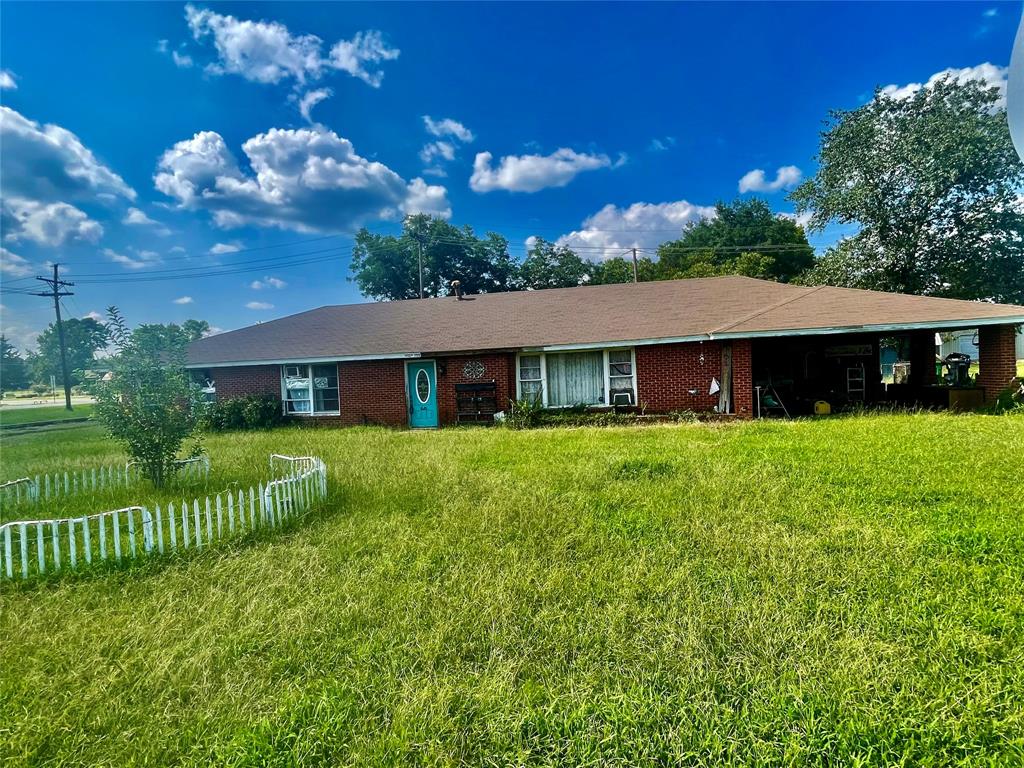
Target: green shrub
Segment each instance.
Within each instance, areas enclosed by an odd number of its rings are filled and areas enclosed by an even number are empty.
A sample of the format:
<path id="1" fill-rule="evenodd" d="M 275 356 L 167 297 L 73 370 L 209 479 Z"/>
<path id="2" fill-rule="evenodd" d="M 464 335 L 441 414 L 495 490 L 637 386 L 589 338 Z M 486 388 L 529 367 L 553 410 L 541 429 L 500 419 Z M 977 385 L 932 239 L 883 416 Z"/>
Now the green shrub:
<path id="1" fill-rule="evenodd" d="M 207 406 L 203 427 L 208 430 L 216 432 L 234 430 L 257 429 L 269 429 L 286 423 L 287 419 L 282 412 L 280 400 L 270 395 L 253 395 L 221 400 Z"/>
<path id="2" fill-rule="evenodd" d="M 611 409 L 596 410 L 586 405 L 581 404 L 563 408 L 547 408 L 532 398 L 513 401 L 503 423 L 507 427 L 513 429 L 527 429 L 545 427 L 604 426 L 616 426 L 637 423 L 637 414 L 633 412 L 623 412 Z"/>

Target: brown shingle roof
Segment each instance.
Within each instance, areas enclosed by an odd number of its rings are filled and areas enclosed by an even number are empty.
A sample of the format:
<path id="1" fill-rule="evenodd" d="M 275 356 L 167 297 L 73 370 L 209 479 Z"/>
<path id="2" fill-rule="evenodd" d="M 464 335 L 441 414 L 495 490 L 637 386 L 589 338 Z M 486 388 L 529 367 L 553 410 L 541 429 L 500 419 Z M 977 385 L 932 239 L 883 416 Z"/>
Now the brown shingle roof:
<path id="1" fill-rule="evenodd" d="M 200 340 L 190 346 L 189 361 L 192 366 L 233 363 L 375 356 L 634 342 L 675 339 L 745 337 L 789 332 L 822 333 L 861 328 L 893 330 L 931 324 L 952 328 L 987 322 L 1024 323 L 1024 307 L 827 287 L 803 287 L 736 276 L 583 287 L 430 299 L 328 306 Z"/>

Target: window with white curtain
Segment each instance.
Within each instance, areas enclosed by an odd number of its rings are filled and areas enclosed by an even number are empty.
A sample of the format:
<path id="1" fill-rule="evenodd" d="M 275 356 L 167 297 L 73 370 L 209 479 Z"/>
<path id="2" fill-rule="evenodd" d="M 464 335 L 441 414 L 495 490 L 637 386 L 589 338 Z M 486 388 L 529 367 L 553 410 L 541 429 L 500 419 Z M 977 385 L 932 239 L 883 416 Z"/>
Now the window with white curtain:
<path id="1" fill-rule="evenodd" d="M 520 397 L 542 403 L 543 397 L 542 363 L 540 355 L 522 355 L 519 359 L 519 387 Z"/>
<path id="2" fill-rule="evenodd" d="M 340 409 L 338 374 L 337 365 L 331 364 L 307 365 L 303 364 L 282 365 L 283 393 L 286 413 L 298 415 L 329 414 L 338 414 Z"/>
<path id="3" fill-rule="evenodd" d="M 636 387 L 633 349 L 619 349 L 521 354 L 518 359 L 518 397 L 535 399 L 550 407 L 561 407 L 577 405 L 636 405 Z"/>
<path id="4" fill-rule="evenodd" d="M 596 405 L 604 402 L 603 352 L 597 351 L 546 354 L 546 365 L 548 400 L 548 406 Z"/>

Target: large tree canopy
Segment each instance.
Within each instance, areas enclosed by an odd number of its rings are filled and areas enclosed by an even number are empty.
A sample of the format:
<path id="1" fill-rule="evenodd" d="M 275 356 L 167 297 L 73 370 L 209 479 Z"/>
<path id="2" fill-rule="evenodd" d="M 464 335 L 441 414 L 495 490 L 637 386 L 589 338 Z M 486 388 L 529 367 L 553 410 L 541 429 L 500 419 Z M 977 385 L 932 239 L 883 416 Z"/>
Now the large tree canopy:
<path id="1" fill-rule="evenodd" d="M 149 350 L 155 354 L 167 352 L 184 346 L 203 337 L 210 329 L 209 322 L 201 320 L 189 319 L 180 326 L 176 324 L 161 324 L 157 323 L 140 325 L 131 331 L 132 341 L 137 347 Z"/>
<path id="2" fill-rule="evenodd" d="M 921 89 L 909 98 L 894 98 L 877 91 L 874 100 L 855 110 L 834 112 L 821 138 L 818 173 L 790 194 L 799 211 L 812 214 L 810 228 L 820 229 L 832 221 L 859 225 L 860 231 L 828 252 L 804 279 L 811 282 L 958 298 L 1024 302 L 1024 167 L 1014 151 L 998 91 L 975 81 L 960 83 L 947 78 Z"/>
<path id="3" fill-rule="evenodd" d="M 535 238 L 525 259 L 519 267 L 518 286 L 526 290 L 536 290 L 550 288 L 575 287 L 592 282 L 595 274 L 599 269 L 598 265 L 583 259 L 569 248 L 554 244 L 542 238 Z"/>
<path id="4" fill-rule="evenodd" d="M 791 280 L 813 264 L 813 251 L 802 228 L 791 219 L 778 216 L 763 200 L 753 199 L 716 204 L 716 217 L 701 220 L 686 227 L 678 240 L 662 244 L 658 250 L 660 275 L 663 279 L 679 277 L 700 277 L 724 274 L 743 274 L 786 282 Z"/>
<path id="5" fill-rule="evenodd" d="M 28 371 L 24 360 L 17 349 L 7 341 L 6 337 L 0 334 L 0 392 L 23 389 L 30 385 Z"/>
<path id="6" fill-rule="evenodd" d="M 398 236 L 373 234 L 364 228 L 357 233 L 351 265 L 352 277 L 364 295 L 383 300 L 411 299 L 419 296 L 418 249 L 422 246 L 424 297 L 445 296 L 452 292 L 451 282 L 459 279 L 463 292 L 470 294 L 509 290 L 514 287 L 515 265 L 509 254 L 507 239 L 490 232 L 483 238 L 476 237 L 471 227 L 458 228 L 442 219 L 420 214 L 405 218 L 402 234 Z"/>
<path id="7" fill-rule="evenodd" d="M 66 344 L 69 375 L 73 385 L 81 383 L 82 379 L 81 372 L 92 366 L 95 353 L 107 345 L 109 337 L 106 326 L 91 318 L 71 318 L 62 322 Z M 62 376 L 61 369 L 59 337 L 55 324 L 51 323 L 37 339 L 38 353 L 33 359 L 35 381 L 46 382 L 52 374 L 59 382 Z"/>

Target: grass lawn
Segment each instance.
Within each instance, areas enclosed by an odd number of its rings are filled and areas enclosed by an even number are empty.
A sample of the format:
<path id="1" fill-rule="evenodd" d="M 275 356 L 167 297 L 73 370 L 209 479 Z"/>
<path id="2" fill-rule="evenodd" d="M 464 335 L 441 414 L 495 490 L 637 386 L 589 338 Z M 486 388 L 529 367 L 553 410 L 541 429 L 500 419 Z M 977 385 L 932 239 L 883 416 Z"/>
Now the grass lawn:
<path id="1" fill-rule="evenodd" d="M 140 568 L 0 589 L 0 764 L 470 765 L 1020 765 L 1024 755 L 1024 418 L 900 414 L 810 421 L 512 432 L 497 430 L 422 432 L 308 429 L 216 436 L 207 441 L 214 465 L 264 466 L 268 452 L 315 452 L 328 462 L 333 493 L 329 510 L 287 534 Z M 101 461 L 115 457 L 94 427 L 59 435 L 4 435 L 4 475 L 33 472 L 41 461 Z"/>
<path id="2" fill-rule="evenodd" d="M 11 425 L 17 425 L 35 422 L 74 419 L 91 417 L 93 412 L 93 405 L 89 404 L 75 405 L 73 411 L 67 411 L 63 405 L 53 406 L 27 407 L 0 407 L 0 425 L 6 426 Z"/>

